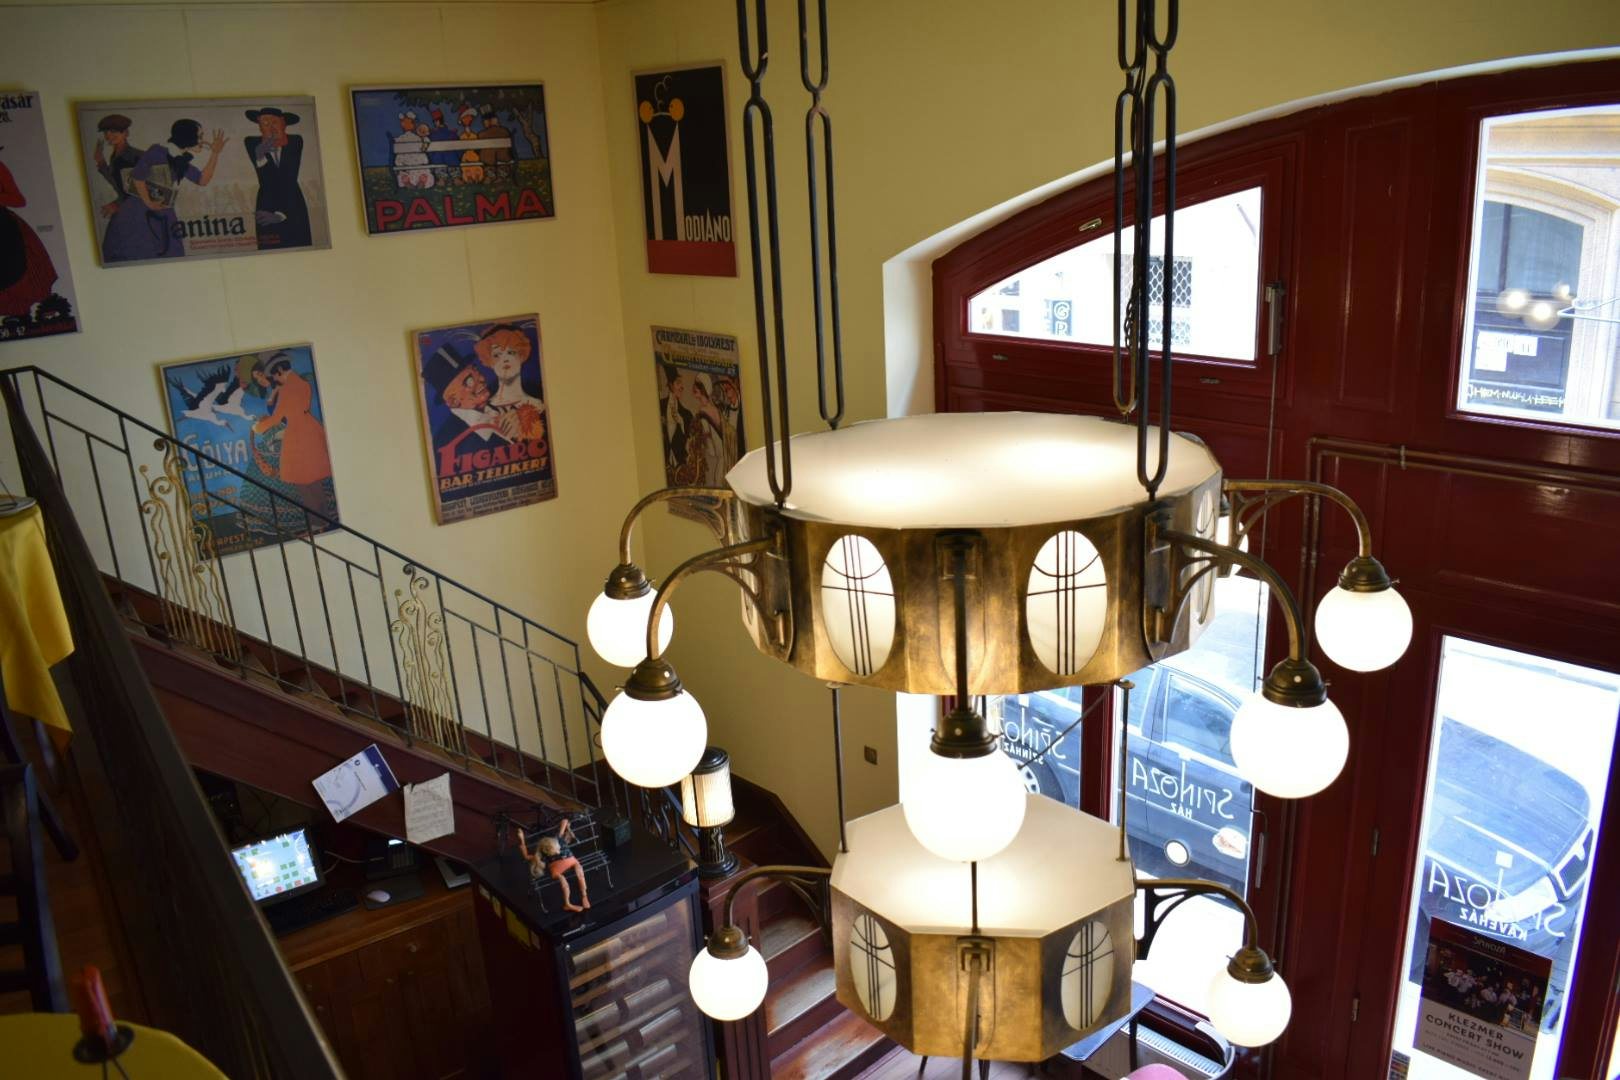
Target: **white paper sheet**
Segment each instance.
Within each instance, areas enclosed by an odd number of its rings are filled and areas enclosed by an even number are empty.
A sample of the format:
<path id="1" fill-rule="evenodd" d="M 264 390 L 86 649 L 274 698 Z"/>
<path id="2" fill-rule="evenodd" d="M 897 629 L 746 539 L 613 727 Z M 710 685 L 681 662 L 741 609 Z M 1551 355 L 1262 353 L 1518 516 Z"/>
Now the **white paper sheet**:
<path id="1" fill-rule="evenodd" d="M 431 780 L 417 784 L 404 785 L 404 797 L 407 840 L 413 844 L 419 844 L 455 832 L 453 805 L 450 790 L 450 774 L 447 772 Z"/>

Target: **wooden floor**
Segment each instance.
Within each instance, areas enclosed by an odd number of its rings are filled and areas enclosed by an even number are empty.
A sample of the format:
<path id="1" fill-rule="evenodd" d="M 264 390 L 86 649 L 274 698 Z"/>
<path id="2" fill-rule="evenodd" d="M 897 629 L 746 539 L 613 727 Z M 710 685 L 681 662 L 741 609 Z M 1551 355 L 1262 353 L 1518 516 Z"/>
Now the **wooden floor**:
<path id="1" fill-rule="evenodd" d="M 917 1080 L 923 1059 L 902 1049 L 898 1049 L 859 1075 L 858 1080 Z M 1019 1080 L 1023 1078 L 1041 1076 L 1038 1066 L 1009 1062 L 990 1062 L 988 1073 L 989 1080 Z M 961 1059 L 929 1058 L 922 1076 L 925 1080 L 959 1080 L 962 1074 Z M 976 1080 L 981 1076 L 979 1062 L 972 1066 L 971 1076 Z"/>

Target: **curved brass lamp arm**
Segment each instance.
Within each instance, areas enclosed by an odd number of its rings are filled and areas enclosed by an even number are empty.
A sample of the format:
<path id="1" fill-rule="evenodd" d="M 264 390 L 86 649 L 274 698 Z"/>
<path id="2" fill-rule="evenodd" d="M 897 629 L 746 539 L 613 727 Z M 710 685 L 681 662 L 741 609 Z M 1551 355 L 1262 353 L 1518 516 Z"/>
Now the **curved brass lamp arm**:
<path id="1" fill-rule="evenodd" d="M 1155 541 L 1174 543 L 1212 555 L 1224 563 L 1232 563 L 1248 570 L 1271 587 L 1273 597 L 1283 612 L 1289 639 L 1289 659 L 1296 661 L 1305 661 L 1302 620 L 1296 600 L 1291 590 L 1275 569 L 1257 557 L 1233 547 L 1226 546 L 1197 535 L 1154 526 L 1149 539 L 1151 548 Z"/>
<path id="2" fill-rule="evenodd" d="M 1149 893 L 1148 910 L 1144 914 L 1148 929 L 1143 940 L 1150 943 L 1159 921 L 1151 910 L 1152 893 L 1161 890 L 1174 890 L 1183 894 L 1182 900 L 1195 895 L 1215 894 L 1226 898 L 1239 908 L 1244 918 L 1244 946 L 1249 949 L 1255 947 L 1258 929 L 1256 917 L 1251 907 L 1243 896 L 1230 888 L 1215 882 L 1196 878 L 1164 878 L 1148 879 L 1138 878 L 1135 883 L 1136 891 Z"/>
<path id="3" fill-rule="evenodd" d="M 1241 496 L 1247 493 L 1261 494 L 1269 502 L 1256 518 L 1269 511 L 1271 505 L 1293 496 L 1313 495 L 1328 499 L 1342 507 L 1352 519 L 1358 534 L 1358 555 L 1369 558 L 1372 554 L 1372 535 L 1369 521 L 1359 506 L 1346 494 L 1338 488 L 1322 483 L 1306 481 L 1253 479 L 1227 479 L 1222 486 L 1223 494 Z M 1232 540 L 1235 545 L 1254 523 L 1240 527 L 1238 507 L 1234 507 L 1234 516 Z"/>
<path id="4" fill-rule="evenodd" d="M 773 877 L 789 879 L 813 879 L 830 878 L 831 868 L 788 865 L 766 865 L 752 868 L 735 878 L 727 895 L 724 910 L 724 926 L 735 926 L 734 915 L 734 907 L 737 896 L 743 885 L 756 878 Z"/>
<path id="5" fill-rule="evenodd" d="M 621 565 L 631 564 L 631 537 L 634 523 L 644 510 L 655 503 L 675 498 L 696 496 L 723 499 L 735 497 L 735 492 L 730 487 L 688 486 L 673 486 L 648 494 L 637 502 L 628 513 L 621 528 L 619 547 L 619 561 Z"/>
<path id="6" fill-rule="evenodd" d="M 741 555 L 772 550 L 779 544 L 774 536 L 723 547 L 694 556 L 682 563 L 666 577 L 658 589 L 648 617 L 647 630 L 647 656 L 651 661 L 660 659 L 663 651 L 659 648 L 657 628 L 672 592 L 685 578 L 698 571 L 715 568 L 717 564 L 724 564 Z"/>

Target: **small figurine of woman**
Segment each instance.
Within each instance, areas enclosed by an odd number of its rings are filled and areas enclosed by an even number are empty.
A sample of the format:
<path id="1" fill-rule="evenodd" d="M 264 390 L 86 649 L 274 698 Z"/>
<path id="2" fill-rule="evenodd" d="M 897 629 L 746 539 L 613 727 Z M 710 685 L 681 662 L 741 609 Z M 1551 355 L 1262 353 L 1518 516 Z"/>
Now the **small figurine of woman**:
<path id="1" fill-rule="evenodd" d="M 529 851 L 523 829 L 518 830 L 519 851 L 529 863 L 531 877 L 537 879 L 544 874 L 557 881 L 561 891 L 564 910 L 577 913 L 590 907 L 587 885 L 582 866 L 566 842 L 573 835 L 569 819 L 565 817 L 558 823 L 556 836 L 543 835 L 539 837 L 534 852 Z M 570 885 L 565 875 L 573 869 L 580 891 L 580 904 L 573 903 Z"/>

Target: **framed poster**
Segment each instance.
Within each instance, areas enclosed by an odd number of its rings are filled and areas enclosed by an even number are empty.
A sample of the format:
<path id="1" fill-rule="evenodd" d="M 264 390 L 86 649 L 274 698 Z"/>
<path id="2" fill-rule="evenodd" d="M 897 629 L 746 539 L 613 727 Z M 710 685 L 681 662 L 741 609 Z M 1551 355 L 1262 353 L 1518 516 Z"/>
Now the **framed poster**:
<path id="1" fill-rule="evenodd" d="M 1495 935 L 1430 917 L 1414 1048 L 1458 1067 L 1468 1073 L 1493 1080 L 1528 1080 L 1539 1034 L 1553 960 L 1506 943 Z"/>
<path id="2" fill-rule="evenodd" d="M 446 524 L 548 500 L 558 495 L 541 367 L 541 347 L 537 315 L 527 315 L 420 331 L 414 335 L 414 357 L 438 523 Z"/>
<path id="3" fill-rule="evenodd" d="M 39 94 L 29 91 L 0 94 L 0 342 L 74 332 L 79 329 L 75 296 L 56 198 Z"/>
<path id="4" fill-rule="evenodd" d="M 724 66 L 717 63 L 634 74 L 643 199 L 649 272 L 714 276 L 736 276 L 736 257 L 733 237 Z"/>
<path id="5" fill-rule="evenodd" d="M 724 486 L 726 475 L 746 449 L 742 420 L 737 338 L 728 334 L 661 327 L 652 328 L 666 484 L 670 486 Z M 712 516 L 686 500 L 673 500 L 670 512 L 704 522 Z"/>
<path id="6" fill-rule="evenodd" d="M 186 479 L 193 507 L 203 507 L 218 553 L 224 555 L 331 530 L 339 516 L 312 345 L 301 344 L 164 365 L 160 369 L 171 430 L 177 440 L 217 459 L 237 472 L 206 463 L 200 472 L 188 455 Z M 321 516 L 304 513 L 304 505 Z"/>
<path id="7" fill-rule="evenodd" d="M 168 259 L 217 257 L 327 248 L 330 244 L 314 99 L 309 97 L 92 102 L 76 105 L 80 144 L 94 211 L 95 237 L 103 266 L 122 266 Z"/>
<path id="8" fill-rule="evenodd" d="M 535 83 L 459 86 L 358 88 L 351 92 L 367 233 L 374 234 L 554 217 L 544 85 Z"/>

